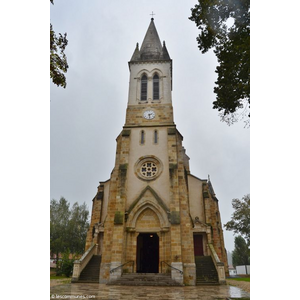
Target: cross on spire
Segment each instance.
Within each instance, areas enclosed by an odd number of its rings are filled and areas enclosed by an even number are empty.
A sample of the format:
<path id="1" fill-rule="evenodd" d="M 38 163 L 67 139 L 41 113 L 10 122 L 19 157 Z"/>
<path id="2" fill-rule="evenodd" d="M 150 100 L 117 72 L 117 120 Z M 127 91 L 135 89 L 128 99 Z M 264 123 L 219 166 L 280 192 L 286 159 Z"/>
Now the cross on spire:
<path id="1" fill-rule="evenodd" d="M 150 15 L 152 16 L 151 20 L 155 19 L 152 17 L 156 14 L 153 13 L 153 10 L 152 13 Z"/>

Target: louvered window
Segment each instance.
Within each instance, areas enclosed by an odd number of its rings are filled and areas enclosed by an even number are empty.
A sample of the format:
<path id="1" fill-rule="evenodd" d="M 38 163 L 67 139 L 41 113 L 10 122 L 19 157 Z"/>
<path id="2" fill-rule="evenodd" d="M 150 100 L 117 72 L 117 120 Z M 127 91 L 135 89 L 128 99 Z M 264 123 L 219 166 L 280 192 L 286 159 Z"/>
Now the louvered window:
<path id="1" fill-rule="evenodd" d="M 153 78 L 153 98 L 154 100 L 158 100 L 159 98 L 159 76 L 156 74 Z"/>
<path id="2" fill-rule="evenodd" d="M 146 99 L 147 101 L 147 76 L 145 75 L 144 74 L 141 80 L 141 100 L 145 101 Z"/>

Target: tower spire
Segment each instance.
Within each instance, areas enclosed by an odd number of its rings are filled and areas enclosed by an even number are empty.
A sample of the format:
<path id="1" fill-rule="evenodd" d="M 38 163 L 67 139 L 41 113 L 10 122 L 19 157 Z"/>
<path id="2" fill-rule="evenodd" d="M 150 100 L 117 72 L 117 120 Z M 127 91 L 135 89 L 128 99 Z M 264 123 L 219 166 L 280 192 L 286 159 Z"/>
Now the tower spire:
<path id="1" fill-rule="evenodd" d="M 171 59 L 166 48 L 165 43 L 162 45 L 157 31 L 154 22 L 154 18 L 151 18 L 151 21 L 148 28 L 143 41 L 141 45 L 140 49 L 136 48 L 133 54 L 130 62 L 137 61 L 141 61 L 162 60 L 171 60 Z M 152 16 L 155 15 L 152 11 Z"/>

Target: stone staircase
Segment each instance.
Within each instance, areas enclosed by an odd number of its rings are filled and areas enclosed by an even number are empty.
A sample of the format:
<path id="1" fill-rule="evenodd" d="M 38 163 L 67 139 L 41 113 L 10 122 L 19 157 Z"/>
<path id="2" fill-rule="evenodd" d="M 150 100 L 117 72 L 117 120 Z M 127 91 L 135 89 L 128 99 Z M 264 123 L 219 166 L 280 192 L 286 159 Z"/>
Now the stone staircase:
<path id="1" fill-rule="evenodd" d="M 195 257 L 196 269 L 196 285 L 214 285 L 219 284 L 218 275 L 218 274 L 212 259 L 210 256 L 197 256 Z"/>
<path id="2" fill-rule="evenodd" d="M 108 283 L 108 285 L 117 285 L 138 286 L 183 286 L 174 280 L 171 278 L 171 274 L 151 273 L 125 273 L 119 278 Z"/>
<path id="3" fill-rule="evenodd" d="M 91 259 L 81 273 L 79 277 L 78 283 L 99 283 L 99 278 L 101 259 L 101 255 L 93 255 Z"/>

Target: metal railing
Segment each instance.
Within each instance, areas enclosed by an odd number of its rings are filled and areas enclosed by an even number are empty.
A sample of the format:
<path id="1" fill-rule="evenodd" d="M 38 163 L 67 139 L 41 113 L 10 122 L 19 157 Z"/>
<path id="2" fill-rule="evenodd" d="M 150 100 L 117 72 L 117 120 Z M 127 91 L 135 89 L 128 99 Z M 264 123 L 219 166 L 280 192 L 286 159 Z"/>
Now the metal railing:
<path id="1" fill-rule="evenodd" d="M 167 265 L 169 267 L 175 270 L 181 274 L 183 274 L 183 271 L 176 268 L 172 266 L 166 262 L 165 261 L 161 261 L 161 274 L 162 272 L 162 265 L 163 263 Z"/>
<path id="2" fill-rule="evenodd" d="M 134 261 L 132 260 L 133 261 L 129 261 L 111 270 L 110 271 L 111 274 L 117 270 L 117 269 L 121 268 L 125 265 L 131 263 L 132 263 L 132 274 L 134 271 Z"/>

